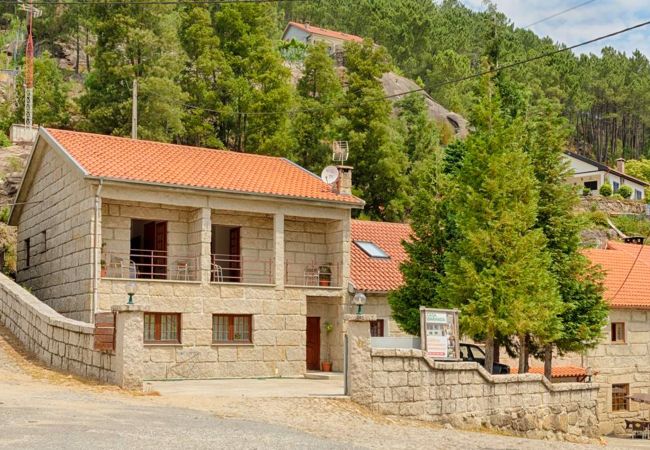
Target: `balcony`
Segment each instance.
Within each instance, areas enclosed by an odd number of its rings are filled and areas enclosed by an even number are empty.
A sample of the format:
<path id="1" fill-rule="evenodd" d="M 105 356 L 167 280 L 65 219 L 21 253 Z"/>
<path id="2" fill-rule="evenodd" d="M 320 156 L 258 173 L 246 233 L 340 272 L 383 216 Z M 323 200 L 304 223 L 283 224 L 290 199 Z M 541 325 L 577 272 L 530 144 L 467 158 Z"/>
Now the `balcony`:
<path id="1" fill-rule="evenodd" d="M 274 284 L 274 263 L 273 259 L 263 259 L 227 254 L 211 254 L 211 270 L 210 281 L 214 283 L 234 283 L 257 284 Z"/>
<path id="2" fill-rule="evenodd" d="M 200 281 L 199 258 L 195 256 L 170 256 L 167 251 L 155 250 L 142 250 L 134 249 L 129 253 L 112 253 L 104 255 L 102 267 L 102 277 L 110 278 L 133 279 L 169 280 L 192 281 Z"/>
<path id="3" fill-rule="evenodd" d="M 326 263 L 320 264 L 315 261 L 308 263 L 293 263 L 287 262 L 285 265 L 285 284 L 289 286 L 310 287 L 341 287 L 340 264 L 332 264 Z"/>

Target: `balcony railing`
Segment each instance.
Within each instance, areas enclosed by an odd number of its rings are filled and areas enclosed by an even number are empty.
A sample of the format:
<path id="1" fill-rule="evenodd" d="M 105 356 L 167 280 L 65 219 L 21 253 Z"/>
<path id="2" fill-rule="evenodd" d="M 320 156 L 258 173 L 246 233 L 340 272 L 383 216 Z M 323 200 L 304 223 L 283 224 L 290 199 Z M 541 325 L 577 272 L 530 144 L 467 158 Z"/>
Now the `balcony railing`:
<path id="1" fill-rule="evenodd" d="M 199 258 L 195 256 L 170 256 L 167 251 L 134 249 L 128 254 L 111 253 L 104 255 L 102 273 L 103 277 L 133 279 L 174 280 L 191 281 L 199 281 Z"/>
<path id="2" fill-rule="evenodd" d="M 240 255 L 218 254 L 211 254 L 211 281 L 218 283 L 239 283 L 262 284 L 273 284 L 273 260 L 269 259 L 265 259 L 245 258 Z"/>
<path id="3" fill-rule="evenodd" d="M 297 286 L 330 287 L 341 287 L 340 268 L 340 264 L 321 264 L 314 262 L 309 264 L 299 263 L 286 263 L 285 272 L 285 283 L 288 285 Z"/>

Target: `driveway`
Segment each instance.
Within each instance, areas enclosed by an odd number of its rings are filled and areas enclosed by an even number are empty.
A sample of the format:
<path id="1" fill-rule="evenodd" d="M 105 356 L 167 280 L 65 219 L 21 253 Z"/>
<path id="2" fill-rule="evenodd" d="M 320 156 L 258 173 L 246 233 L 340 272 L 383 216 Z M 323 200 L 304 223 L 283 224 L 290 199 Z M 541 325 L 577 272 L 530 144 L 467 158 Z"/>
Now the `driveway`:
<path id="1" fill-rule="evenodd" d="M 598 445 L 584 445 L 523 439 L 489 433 L 477 433 L 441 427 L 434 424 L 388 418 L 374 414 L 339 395 L 341 381 L 284 379 L 191 381 L 152 383 L 150 388 L 158 391 L 143 395 L 121 391 L 115 387 L 92 384 L 39 366 L 17 351 L 12 338 L 0 326 L 0 449 L 37 449 L 138 448 L 162 450 L 183 448 L 280 449 L 294 448 L 307 449 L 377 448 L 406 449 L 531 449 L 588 450 L 629 448 L 626 441 L 605 447 Z"/>

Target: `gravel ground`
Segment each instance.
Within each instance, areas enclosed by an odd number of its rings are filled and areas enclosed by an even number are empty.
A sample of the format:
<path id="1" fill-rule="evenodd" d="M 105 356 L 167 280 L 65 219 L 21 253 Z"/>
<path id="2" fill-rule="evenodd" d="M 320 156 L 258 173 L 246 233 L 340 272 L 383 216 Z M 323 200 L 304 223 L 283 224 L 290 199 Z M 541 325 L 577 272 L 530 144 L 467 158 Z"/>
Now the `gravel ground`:
<path id="1" fill-rule="evenodd" d="M 78 449 L 95 448 L 233 448 L 269 448 L 336 449 L 340 448 L 451 449 L 570 449 L 581 450 L 630 448 L 626 445 L 584 445 L 523 439 L 489 433 L 480 433 L 448 429 L 427 423 L 392 419 L 376 415 L 342 397 L 273 398 L 245 395 L 240 393 L 203 395 L 194 390 L 143 395 L 121 391 L 113 387 L 96 385 L 44 368 L 25 358 L 5 330 L 0 327 L 0 448 Z"/>

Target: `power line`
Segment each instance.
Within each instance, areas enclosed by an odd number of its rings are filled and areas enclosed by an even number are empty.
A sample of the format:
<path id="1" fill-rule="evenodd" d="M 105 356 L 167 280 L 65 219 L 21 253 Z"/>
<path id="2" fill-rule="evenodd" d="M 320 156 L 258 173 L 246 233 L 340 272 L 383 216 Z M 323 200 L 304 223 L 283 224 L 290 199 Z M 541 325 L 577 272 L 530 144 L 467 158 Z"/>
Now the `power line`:
<path id="1" fill-rule="evenodd" d="M 638 261 L 642 251 L 645 246 L 645 244 L 641 244 L 636 256 L 631 266 L 622 283 L 612 298 L 611 301 L 615 300 L 617 296 L 625 285 L 633 270 L 635 266 Z"/>
<path id="2" fill-rule="evenodd" d="M 531 23 L 520 28 L 526 29 L 554 18 L 574 10 L 592 3 L 597 0 L 589 0 L 582 3 L 576 5 L 548 16 Z"/>
<path id="3" fill-rule="evenodd" d="M 553 56 L 562 53 L 606 39 L 637 29 L 650 25 L 650 20 L 632 26 L 567 47 L 561 48 L 522 60 L 516 61 L 499 67 L 495 67 L 466 76 L 455 79 L 436 83 L 427 89 L 435 88 L 458 83 L 498 72 Z M 324 105 L 320 107 L 282 111 L 266 112 L 244 112 L 250 115 L 267 115 L 314 111 L 331 107 L 335 107 L 339 108 L 353 105 L 347 104 L 340 104 L 331 106 Z M 411 90 L 389 95 L 361 100 L 363 102 L 371 102 L 400 97 L 414 93 L 426 91 L 425 87 Z"/>

